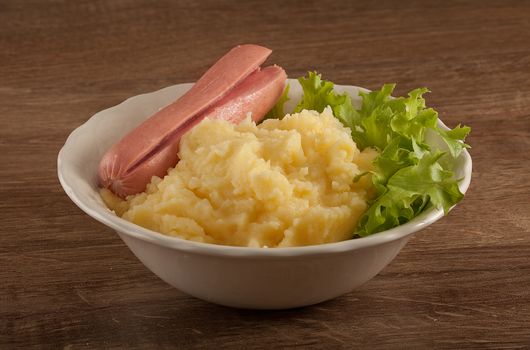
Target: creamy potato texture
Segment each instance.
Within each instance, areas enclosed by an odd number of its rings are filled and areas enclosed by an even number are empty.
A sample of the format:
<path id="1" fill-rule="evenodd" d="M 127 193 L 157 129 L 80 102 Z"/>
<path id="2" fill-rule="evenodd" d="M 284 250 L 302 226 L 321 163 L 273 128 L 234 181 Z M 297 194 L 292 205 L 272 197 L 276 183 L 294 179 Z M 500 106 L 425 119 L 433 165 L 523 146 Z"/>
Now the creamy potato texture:
<path id="1" fill-rule="evenodd" d="M 312 245 L 339 241 L 351 238 L 360 217 L 367 207 L 367 200 L 373 191 L 369 175 L 356 182 L 352 181 L 356 175 L 371 170 L 376 151 L 368 149 L 360 153 L 350 135 L 350 131 L 339 122 L 328 107 L 323 113 L 308 111 L 286 116 L 281 120 L 269 119 L 258 125 L 248 119 L 237 125 L 221 120 L 204 120 L 182 138 L 179 152 L 180 162 L 162 179 L 154 177 L 145 192 L 120 201 L 112 197 L 108 191 L 101 193 L 107 205 L 125 219 L 152 230 L 190 240 L 228 245 L 255 247 L 282 247 Z"/>

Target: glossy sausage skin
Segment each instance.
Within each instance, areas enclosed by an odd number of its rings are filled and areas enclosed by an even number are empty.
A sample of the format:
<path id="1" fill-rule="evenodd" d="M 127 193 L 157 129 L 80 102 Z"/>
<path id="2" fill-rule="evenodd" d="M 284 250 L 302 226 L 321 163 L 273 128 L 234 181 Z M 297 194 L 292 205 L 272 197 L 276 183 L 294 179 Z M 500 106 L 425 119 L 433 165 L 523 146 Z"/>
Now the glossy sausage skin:
<path id="1" fill-rule="evenodd" d="M 250 111 L 256 121 L 261 119 L 274 104 L 282 93 L 285 83 L 285 72 L 281 68 L 274 66 L 259 70 L 259 66 L 270 53 L 269 49 L 253 45 L 243 45 L 233 49 L 213 65 L 186 94 L 176 101 L 159 111 L 128 134 L 106 153 L 100 163 L 98 174 L 100 185 L 109 189 L 121 198 L 144 191 L 152 176 L 164 176 L 169 168 L 175 165 L 178 160 L 177 155 L 180 138 L 187 131 L 205 117 L 221 118 L 240 122 Z"/>
<path id="2" fill-rule="evenodd" d="M 280 67 L 275 65 L 264 68 L 253 73 L 239 85 L 230 92 L 227 96 L 217 103 L 206 112 L 204 117 L 215 119 L 223 119 L 234 123 L 238 123 L 245 119 L 249 111 L 254 122 L 259 122 L 276 103 L 283 92 L 287 76 L 284 70 Z"/>

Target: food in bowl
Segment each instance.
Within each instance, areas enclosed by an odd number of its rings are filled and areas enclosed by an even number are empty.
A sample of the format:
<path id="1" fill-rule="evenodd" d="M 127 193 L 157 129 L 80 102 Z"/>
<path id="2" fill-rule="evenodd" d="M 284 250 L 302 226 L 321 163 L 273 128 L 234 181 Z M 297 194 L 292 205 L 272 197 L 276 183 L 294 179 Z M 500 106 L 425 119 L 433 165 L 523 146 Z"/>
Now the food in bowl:
<path id="1" fill-rule="evenodd" d="M 414 218 L 430 206 L 443 209 L 447 213 L 451 207 L 463 198 L 446 157 L 456 158 L 467 145 L 463 142 L 470 129 L 458 126 L 448 131 L 439 127 L 437 112 L 426 106 L 423 96 L 427 89 L 412 90 L 407 97 L 392 98 L 393 85 L 387 84 L 377 91 L 361 93 L 362 101 L 360 108 L 354 108 L 350 96 L 336 92 L 332 83 L 322 80 L 318 74 L 312 72 L 299 79 L 304 95 L 288 117 L 283 112 L 289 87 L 282 92 L 277 88 L 283 84 L 274 83 L 274 94 L 267 93 L 267 116 L 263 107 L 256 116 L 249 103 L 238 109 L 238 118 L 231 118 L 229 113 L 222 113 L 222 118 L 196 117 L 188 112 L 191 124 L 181 123 L 170 136 L 159 137 L 147 121 L 121 141 L 121 146 L 112 148 L 103 159 L 100 173 L 100 183 L 120 196 L 131 195 L 124 201 L 107 190 L 101 191 L 106 204 L 124 218 L 147 228 L 163 233 L 201 242 L 254 247 L 283 247 L 326 243 L 365 236 L 398 226 Z M 281 138 L 287 130 L 299 135 L 303 157 L 319 148 L 303 148 L 304 140 L 316 146 L 327 141 L 318 130 L 337 131 L 334 140 L 347 141 L 349 152 L 337 142 L 329 147 L 338 147 L 335 154 L 327 154 L 316 161 L 282 164 L 281 159 L 291 157 L 292 145 Z M 143 136 L 142 128 L 148 129 L 150 137 L 157 140 L 137 156 L 126 145 Z M 136 171 L 141 177 L 130 176 L 143 184 L 150 174 L 147 192 L 138 194 L 138 185 L 134 189 L 122 181 Z M 437 134 L 447 144 L 448 152 L 427 143 L 426 136 L 429 132 Z M 248 111 L 257 123 L 264 117 L 270 119 L 257 126 L 248 120 L 233 126 L 225 120 L 238 123 Z M 128 170 L 120 173 L 120 167 L 109 161 L 121 157 L 120 152 L 126 155 Z M 161 171 L 170 159 L 175 163 L 179 163 L 162 179 Z M 163 116 L 168 120 L 178 111 L 173 103 L 172 109 L 164 108 Z M 288 130 L 282 129 L 294 121 L 296 126 Z M 320 123 L 328 124 L 327 128 L 311 127 Z M 295 186 L 312 188 L 305 193 Z M 110 175 L 116 167 L 118 176 L 114 179 Z M 195 98 L 201 98 L 200 93 L 190 90 Z M 328 172 L 329 168 L 349 171 Z M 253 105 L 261 105 L 256 98 Z"/>
<path id="2" fill-rule="evenodd" d="M 306 110 L 278 119 L 269 119 L 258 125 L 248 118 L 237 125 L 224 120 L 205 119 L 183 137 L 180 144 L 179 163 L 162 179 L 155 177 L 148 186 L 147 191 L 122 201 L 107 190 L 103 194 L 107 204 L 125 219 L 144 227 L 169 235 L 202 242 L 249 247 L 284 247 L 310 245 L 341 241 L 350 238 L 374 191 L 370 177 L 363 177 L 357 182 L 352 181 L 356 176 L 373 170 L 372 161 L 378 153 L 370 147 L 360 152 L 350 136 L 350 130 L 334 117 L 329 107 L 321 113 Z"/>

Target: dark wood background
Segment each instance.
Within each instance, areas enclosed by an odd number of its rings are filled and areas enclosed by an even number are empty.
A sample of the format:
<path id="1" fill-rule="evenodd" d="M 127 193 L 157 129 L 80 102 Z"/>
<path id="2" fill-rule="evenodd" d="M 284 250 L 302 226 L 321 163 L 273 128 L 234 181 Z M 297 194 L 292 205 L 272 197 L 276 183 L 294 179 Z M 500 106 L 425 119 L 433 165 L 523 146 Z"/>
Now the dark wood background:
<path id="1" fill-rule="evenodd" d="M 252 349 L 289 347 L 394 349 L 411 348 L 530 348 L 530 1 L 274 1 L 34 1 L 0 0 L 0 348 L 217 348 Z M 381 274 L 360 288 L 340 298 L 313 307 L 277 312 L 254 312 L 219 307 L 184 295 L 156 278 L 131 253 L 114 232 L 84 215 L 63 193 L 56 176 L 56 155 L 69 133 L 96 112 L 132 96 L 177 83 L 194 81 L 213 61 L 231 47 L 242 42 L 263 44 L 275 50 L 269 61 L 282 65 L 293 78 L 315 69 L 334 82 L 376 88 L 386 82 L 398 82 L 398 94 L 423 85 L 432 89 L 427 101 L 439 111 L 442 119 L 452 126 L 462 121 L 473 128 L 469 141 L 474 162 L 473 183 L 464 201 L 447 217 L 414 237 L 401 253 Z"/>

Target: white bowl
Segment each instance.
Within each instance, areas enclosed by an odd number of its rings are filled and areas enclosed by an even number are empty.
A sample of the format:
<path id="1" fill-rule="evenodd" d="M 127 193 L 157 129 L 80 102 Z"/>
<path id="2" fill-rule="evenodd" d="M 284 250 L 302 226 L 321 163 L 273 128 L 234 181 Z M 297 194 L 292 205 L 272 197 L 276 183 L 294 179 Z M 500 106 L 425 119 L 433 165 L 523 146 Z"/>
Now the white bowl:
<path id="1" fill-rule="evenodd" d="M 74 203 L 90 216 L 115 230 L 140 261 L 164 281 L 185 293 L 210 302 L 233 307 L 260 309 L 282 309 L 310 305 L 334 298 L 349 292 L 369 280 L 382 270 L 399 252 L 413 233 L 433 223 L 443 216 L 442 210 L 429 209 L 411 221 L 396 228 L 366 237 L 335 243 L 304 247 L 267 249 L 224 246 L 194 242 L 167 236 L 149 230 L 122 219 L 106 208 L 99 195 L 96 179 L 96 169 L 104 152 L 130 130 L 161 107 L 166 105 L 188 90 L 192 84 L 179 84 L 154 92 L 133 97 L 116 106 L 97 113 L 85 123 L 72 132 L 58 156 L 58 175 L 64 190 Z M 457 178 L 461 178 L 460 189 L 464 194 L 470 184 L 472 163 L 469 153 L 465 150 L 453 165 Z M 360 103 L 358 92 L 365 89 L 352 86 L 336 86 L 336 90 L 348 92 L 356 104 Z M 298 100 L 301 95 L 301 89 L 296 80 L 290 80 L 291 108 L 294 99 Z M 440 140 L 433 139 L 429 142 L 444 146 Z"/>

